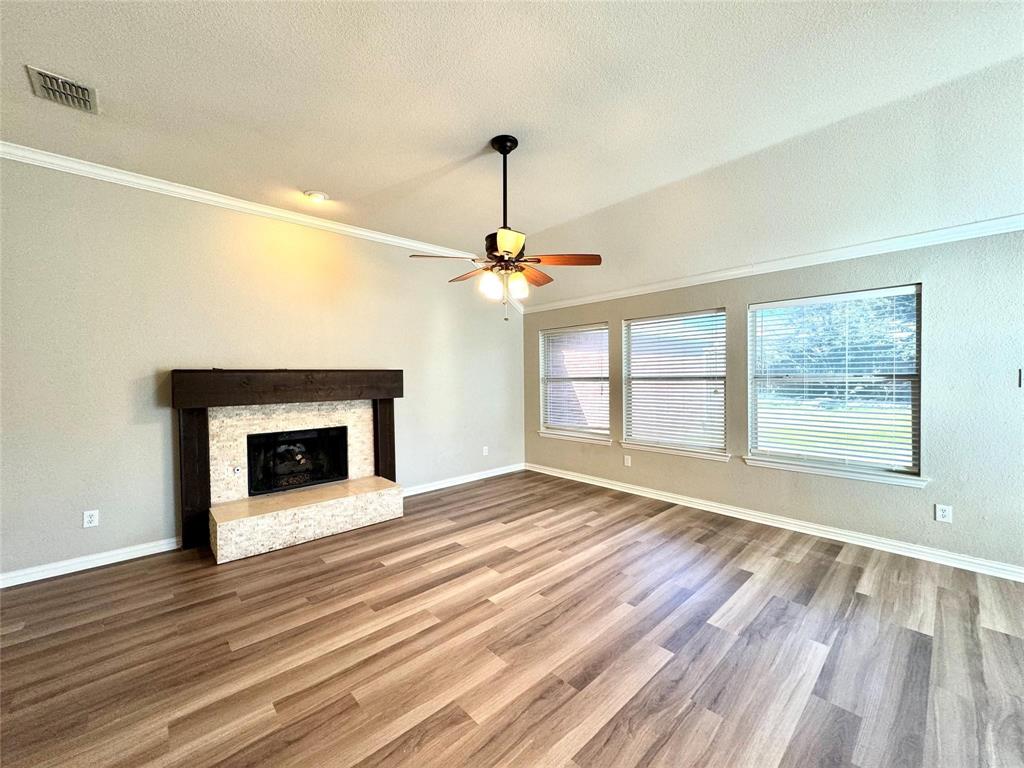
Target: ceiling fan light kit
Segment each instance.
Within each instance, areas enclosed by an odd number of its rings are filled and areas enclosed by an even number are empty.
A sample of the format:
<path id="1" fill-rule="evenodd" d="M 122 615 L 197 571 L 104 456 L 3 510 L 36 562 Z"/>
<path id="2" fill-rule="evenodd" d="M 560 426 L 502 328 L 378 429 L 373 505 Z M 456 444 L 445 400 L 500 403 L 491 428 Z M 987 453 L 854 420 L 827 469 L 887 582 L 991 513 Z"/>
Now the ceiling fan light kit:
<path id="1" fill-rule="evenodd" d="M 529 293 L 529 288 L 527 280 L 525 276 L 522 272 L 515 272 L 508 274 L 506 280 L 506 284 L 507 290 L 511 298 L 518 300 L 525 299 Z"/>
<path id="2" fill-rule="evenodd" d="M 500 135 L 491 139 L 490 144 L 493 149 L 502 155 L 502 226 L 485 237 L 485 257 L 466 259 L 478 266 L 473 270 L 452 279 L 448 282 L 461 282 L 479 275 L 478 290 L 489 300 L 502 302 L 505 306 L 505 320 L 508 320 L 508 301 L 528 298 L 530 285 L 537 287 L 553 282 L 553 278 L 531 265 L 538 264 L 556 266 L 595 266 L 601 264 L 601 257 L 596 254 L 558 254 L 527 256 L 525 248 L 526 234 L 508 227 L 507 204 L 507 157 L 518 145 L 518 140 L 512 135 Z M 412 258 L 465 258 L 459 257 L 413 255 Z"/>
<path id="3" fill-rule="evenodd" d="M 483 271 L 478 282 L 478 289 L 482 295 L 491 300 L 497 301 L 503 299 L 505 288 L 503 280 L 496 273 L 489 271 Z M 476 273 L 481 270 L 475 270 Z"/>

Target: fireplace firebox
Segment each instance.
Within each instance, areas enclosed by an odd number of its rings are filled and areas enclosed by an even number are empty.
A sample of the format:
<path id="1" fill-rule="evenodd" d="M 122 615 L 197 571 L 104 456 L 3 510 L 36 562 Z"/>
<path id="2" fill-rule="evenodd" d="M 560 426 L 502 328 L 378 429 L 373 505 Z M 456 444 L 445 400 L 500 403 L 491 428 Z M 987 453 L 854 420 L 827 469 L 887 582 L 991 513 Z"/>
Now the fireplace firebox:
<path id="1" fill-rule="evenodd" d="M 347 426 L 247 435 L 249 492 L 251 496 L 347 479 L 348 473 Z"/>

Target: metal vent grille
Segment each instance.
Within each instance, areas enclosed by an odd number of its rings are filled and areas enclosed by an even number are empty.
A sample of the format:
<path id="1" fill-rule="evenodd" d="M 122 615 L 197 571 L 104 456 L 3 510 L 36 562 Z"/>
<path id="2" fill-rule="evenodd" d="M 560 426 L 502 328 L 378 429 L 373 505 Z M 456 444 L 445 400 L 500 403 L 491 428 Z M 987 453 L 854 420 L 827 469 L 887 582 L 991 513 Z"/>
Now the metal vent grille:
<path id="1" fill-rule="evenodd" d="M 94 114 L 97 112 L 95 94 L 92 88 L 55 74 L 27 66 L 28 73 L 34 95 L 63 105 Z"/>

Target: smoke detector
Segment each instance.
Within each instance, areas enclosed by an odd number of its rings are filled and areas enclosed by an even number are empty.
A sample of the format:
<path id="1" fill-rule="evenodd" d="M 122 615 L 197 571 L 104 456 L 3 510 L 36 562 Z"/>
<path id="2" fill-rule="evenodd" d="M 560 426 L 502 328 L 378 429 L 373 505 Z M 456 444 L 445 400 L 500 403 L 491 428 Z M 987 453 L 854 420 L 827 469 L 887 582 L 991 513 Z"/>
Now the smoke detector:
<path id="1" fill-rule="evenodd" d="M 29 66 L 26 67 L 34 95 L 47 100 L 89 113 L 97 114 L 95 91 L 90 87 L 62 76 Z"/>

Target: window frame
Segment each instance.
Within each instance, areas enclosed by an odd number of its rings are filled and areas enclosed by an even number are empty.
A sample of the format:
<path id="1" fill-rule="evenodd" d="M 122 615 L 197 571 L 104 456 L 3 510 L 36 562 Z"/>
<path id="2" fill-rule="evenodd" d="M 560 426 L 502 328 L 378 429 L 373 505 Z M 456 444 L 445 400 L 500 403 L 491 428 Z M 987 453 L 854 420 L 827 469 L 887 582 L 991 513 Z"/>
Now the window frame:
<path id="1" fill-rule="evenodd" d="M 611 393 L 610 380 L 611 368 L 610 325 L 606 320 L 600 322 L 540 329 L 538 333 L 539 385 L 539 424 L 538 435 L 545 437 L 611 446 Z M 548 380 L 567 381 L 605 381 L 607 404 L 609 416 L 607 430 L 570 429 L 556 426 L 548 426 L 545 422 L 547 385 Z M 545 335 L 561 332 L 583 332 L 593 330 L 604 330 L 606 334 L 606 348 L 607 374 L 603 377 L 546 377 L 545 372 Z"/>
<path id="2" fill-rule="evenodd" d="M 922 361 L 923 319 L 923 285 L 919 281 L 881 288 L 861 289 L 772 301 L 749 303 L 747 308 L 747 452 L 742 458 L 748 465 L 912 487 L 923 488 L 930 480 L 924 472 L 923 407 L 925 393 Z M 916 374 L 892 374 L 893 380 L 917 382 L 916 417 L 912 419 L 912 450 L 916 448 L 916 471 L 872 466 L 866 463 L 837 461 L 796 456 L 786 456 L 753 448 L 756 434 L 757 382 L 764 378 L 756 375 L 756 357 L 758 349 L 753 320 L 755 311 L 780 307 L 823 303 L 830 299 L 835 301 L 864 299 L 916 294 L 915 336 Z M 828 379 L 828 375 L 815 376 L 793 376 L 794 380 L 821 381 Z M 841 376 L 841 380 L 850 381 L 857 377 Z"/>
<path id="3" fill-rule="evenodd" d="M 724 461 L 728 461 L 731 457 L 728 448 L 729 427 L 728 422 L 728 331 L 727 327 L 728 315 L 726 306 L 706 309 L 622 319 L 621 369 L 622 373 L 622 438 L 620 445 L 628 449 Z M 723 400 L 722 418 L 723 422 L 723 443 L 721 449 L 680 442 L 662 442 L 630 438 L 628 424 L 631 400 L 630 387 L 632 380 L 630 358 L 632 345 L 628 341 L 629 324 L 636 322 L 663 320 L 721 314 L 723 320 L 726 346 L 725 351 L 725 371 L 722 376 L 675 376 L 657 377 L 669 381 L 721 381 Z"/>

